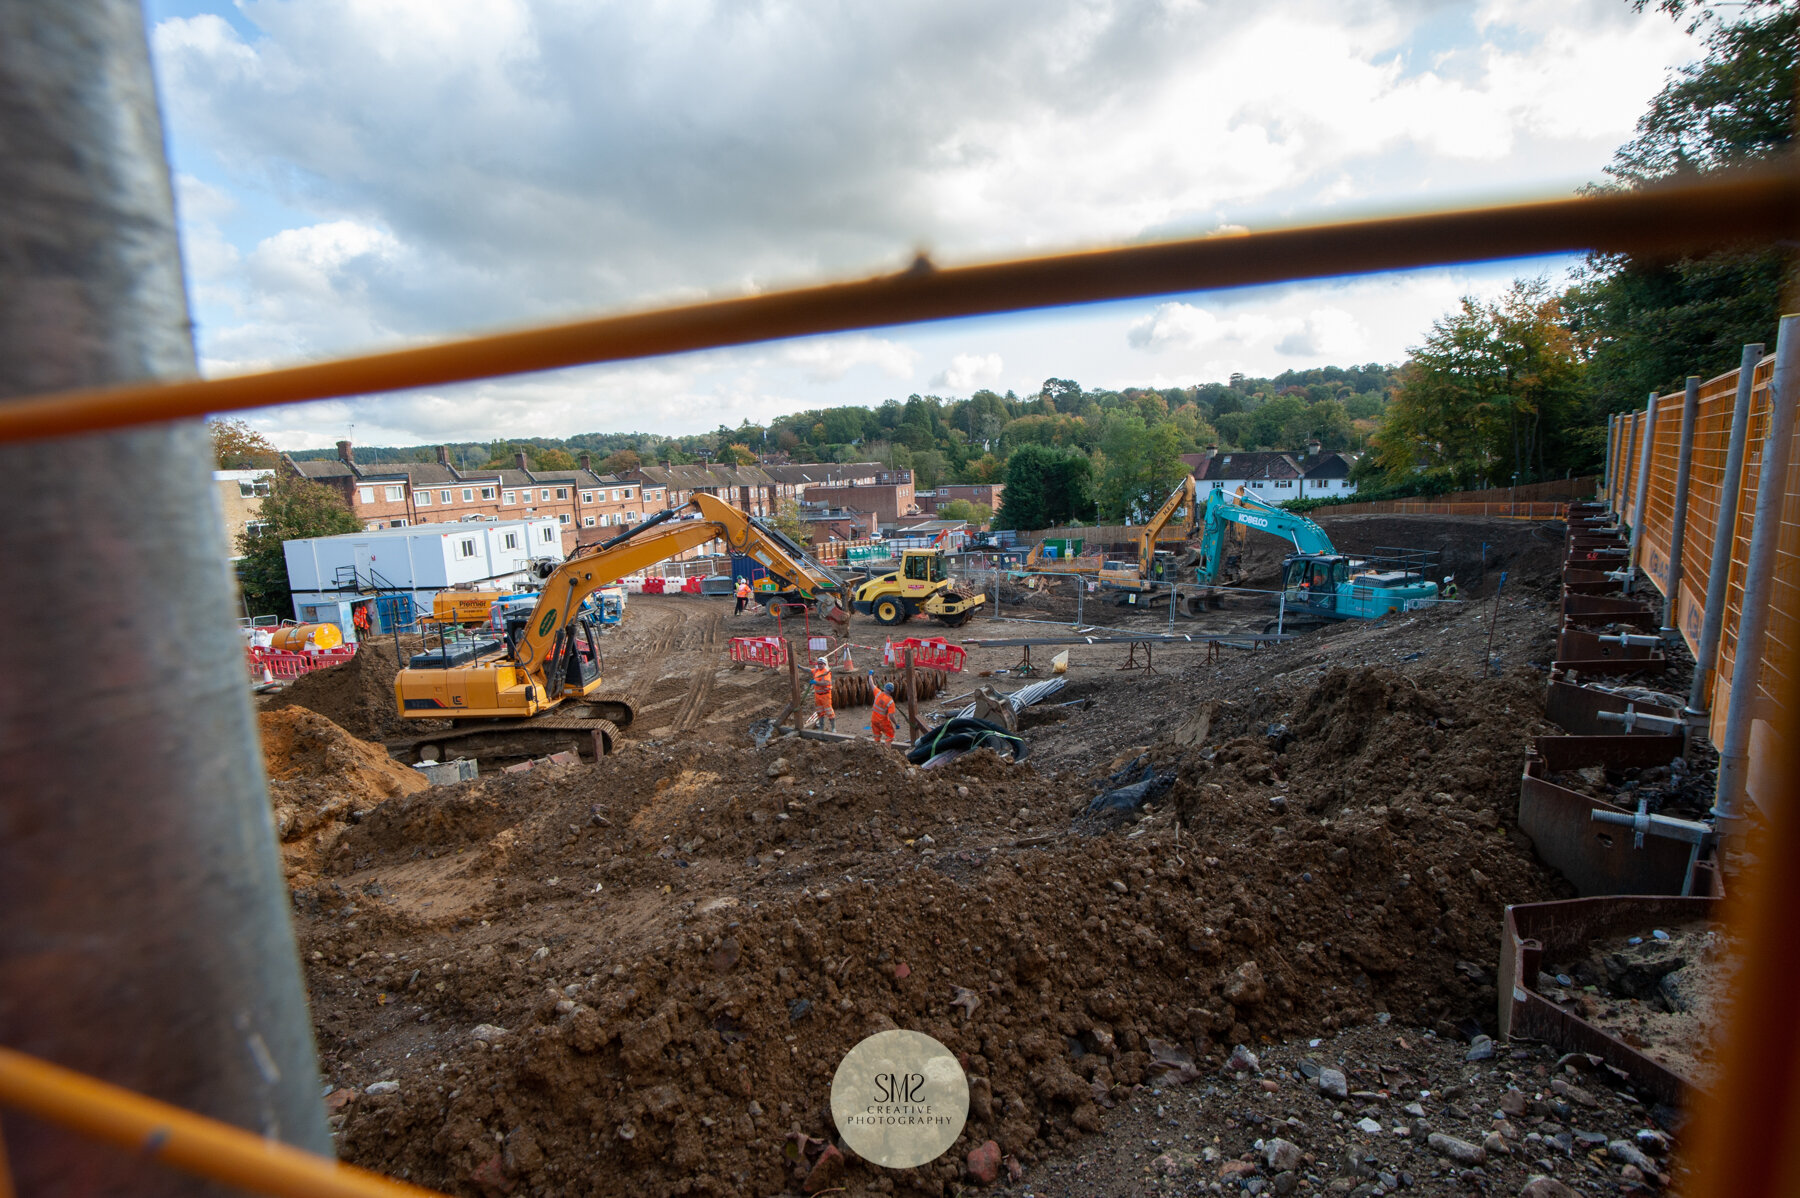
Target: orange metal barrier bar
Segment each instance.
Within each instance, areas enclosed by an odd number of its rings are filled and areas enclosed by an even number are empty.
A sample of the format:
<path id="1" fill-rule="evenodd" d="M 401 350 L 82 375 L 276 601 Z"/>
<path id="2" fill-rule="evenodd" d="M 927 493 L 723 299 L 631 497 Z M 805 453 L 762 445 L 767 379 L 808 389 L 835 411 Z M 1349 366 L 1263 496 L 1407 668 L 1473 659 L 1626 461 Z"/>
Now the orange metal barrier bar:
<path id="1" fill-rule="evenodd" d="M 1172 293 L 1585 250 L 1664 256 L 1800 235 L 1800 160 L 1791 157 L 1766 170 L 1688 186 L 1330 224 L 1085 252 L 940 270 L 923 263 L 903 274 L 552 326 L 226 378 L 64 392 L 0 404 L 0 442 L 79 433 L 334 397 L 343 397 L 849 330 Z"/>
<path id="2" fill-rule="evenodd" d="M 319 1156 L 192 1113 L 6 1048 L 0 1048 L 0 1104 L 139 1154 L 151 1160 L 251 1192 L 290 1198 L 443 1198 L 435 1192 Z M 0 1179 L 0 1195 L 11 1186 Z"/>

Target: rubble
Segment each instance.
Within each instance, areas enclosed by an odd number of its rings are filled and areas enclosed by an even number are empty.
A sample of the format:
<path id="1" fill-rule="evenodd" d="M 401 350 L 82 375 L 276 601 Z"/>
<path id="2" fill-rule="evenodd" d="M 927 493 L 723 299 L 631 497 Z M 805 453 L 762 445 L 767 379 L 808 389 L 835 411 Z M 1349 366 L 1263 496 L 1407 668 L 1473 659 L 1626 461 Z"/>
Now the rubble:
<path id="1" fill-rule="evenodd" d="M 786 739 L 751 750 L 742 729 L 786 704 L 786 677 L 716 668 L 716 632 L 696 603 L 646 598 L 608 644 L 608 663 L 631 662 L 640 720 L 609 760 L 488 776 L 387 799 L 344 829 L 318 875 L 295 888 L 296 918 L 327 1078 L 339 1088 L 390 1073 L 399 1093 L 343 1105 L 339 1147 L 346 1159 L 460 1192 L 757 1194 L 804 1190 L 946 1195 L 973 1180 L 998 1192 L 1054 1193 L 1070 1162 L 1128 1143 L 1172 1185 L 1253 1183 L 1267 1193 L 1320 1192 L 1328 1182 L 1462 1194 L 1470 1170 L 1513 1193 L 1534 1174 L 1574 1176 L 1577 1130 L 1638 1148 L 1648 1115 L 1583 1075 L 1593 1109 L 1554 1090 L 1577 1080 L 1539 1052 L 1489 1040 L 1490 1057 L 1469 1060 L 1472 1035 L 1491 1034 L 1501 906 L 1570 895 L 1512 825 L 1522 748 L 1540 730 L 1550 608 L 1526 578 L 1497 613 L 1470 604 L 1312 634 L 1260 653 L 1159 655 L 1157 675 L 1116 673 L 1102 647 L 1075 648 L 1064 691 L 1081 715 L 1028 728 L 1030 759 L 1018 763 L 980 747 L 926 771 L 894 747 Z M 898 1026 L 927 1031 L 960 1055 L 970 1076 L 970 1123 L 950 1154 L 916 1170 L 881 1172 L 839 1151 L 822 1099 L 841 1054 L 870 1031 Z M 1093 797 L 1140 785 L 1126 821 L 1089 818 Z M 998 679 L 1018 650 L 972 652 L 969 673 Z M 1485 1162 L 1441 1165 L 1434 1134 Z M 1491 635 L 1503 672 L 1476 687 Z"/>

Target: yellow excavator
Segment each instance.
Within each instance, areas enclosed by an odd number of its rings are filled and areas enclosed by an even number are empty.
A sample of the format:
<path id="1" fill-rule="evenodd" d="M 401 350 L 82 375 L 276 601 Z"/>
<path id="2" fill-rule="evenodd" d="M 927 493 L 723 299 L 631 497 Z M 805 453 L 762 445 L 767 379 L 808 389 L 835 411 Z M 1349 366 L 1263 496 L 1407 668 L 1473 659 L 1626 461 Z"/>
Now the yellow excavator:
<path id="1" fill-rule="evenodd" d="M 578 614 L 587 595 L 628 575 L 718 538 L 727 542 L 733 552 L 750 556 L 809 603 L 836 605 L 842 583 L 788 537 L 708 494 L 696 494 L 685 507 L 668 509 L 610 539 L 558 563 L 542 563 L 540 596 L 528 616 L 510 619 L 504 640 L 445 646 L 415 655 L 395 678 L 395 700 L 403 720 L 452 720 L 451 727 L 388 746 L 403 759 L 427 762 L 461 756 L 483 760 L 534 757 L 565 750 L 596 758 L 612 751 L 617 734 L 632 721 L 636 709 L 631 695 L 605 692 L 598 630 Z"/>

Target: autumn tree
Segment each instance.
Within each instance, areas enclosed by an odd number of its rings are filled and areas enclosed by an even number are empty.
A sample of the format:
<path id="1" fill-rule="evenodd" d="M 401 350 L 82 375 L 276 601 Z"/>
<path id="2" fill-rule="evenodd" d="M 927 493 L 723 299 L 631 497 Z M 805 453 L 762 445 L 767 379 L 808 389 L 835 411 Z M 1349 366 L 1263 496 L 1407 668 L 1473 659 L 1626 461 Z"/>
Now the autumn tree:
<path id="1" fill-rule="evenodd" d="M 283 545 L 288 540 L 363 531 L 363 524 L 350 510 L 339 491 L 284 470 L 274 476 L 270 495 L 263 499 L 257 524 L 237 537 L 238 575 L 246 604 L 251 614 L 289 616 L 293 610 Z"/>
<path id="2" fill-rule="evenodd" d="M 247 421 L 237 418 L 219 418 L 207 422 L 218 469 L 247 469 L 274 468 L 279 462 L 279 453 L 263 434 L 252 428 Z"/>
<path id="3" fill-rule="evenodd" d="M 623 475 L 642 467 L 642 460 L 636 451 L 629 449 L 621 449 L 609 455 L 601 464 L 603 473 Z"/>
<path id="4" fill-rule="evenodd" d="M 1579 435 L 1583 373 L 1559 298 L 1550 294 L 1545 281 L 1518 280 L 1500 301 L 1488 303 L 1465 297 L 1457 311 L 1436 321 L 1424 344 L 1413 349 L 1379 430 L 1373 435 L 1374 463 L 1388 483 L 1450 483 L 1457 487 L 1497 486 L 1556 473 L 1591 449 Z"/>

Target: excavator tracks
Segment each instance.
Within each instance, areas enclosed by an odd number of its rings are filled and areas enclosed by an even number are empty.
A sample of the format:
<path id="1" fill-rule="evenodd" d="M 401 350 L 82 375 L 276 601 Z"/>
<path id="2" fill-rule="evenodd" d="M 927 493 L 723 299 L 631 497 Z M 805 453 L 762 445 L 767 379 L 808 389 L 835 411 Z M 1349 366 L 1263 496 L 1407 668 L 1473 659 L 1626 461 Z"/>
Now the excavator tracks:
<path id="1" fill-rule="evenodd" d="M 622 736 L 619 728 L 607 719 L 572 716 L 559 711 L 527 720 L 466 723 L 446 731 L 423 735 L 410 741 L 388 744 L 390 754 L 407 763 L 471 758 L 485 765 L 495 765 L 571 751 L 585 760 L 596 760 L 612 752 Z"/>

